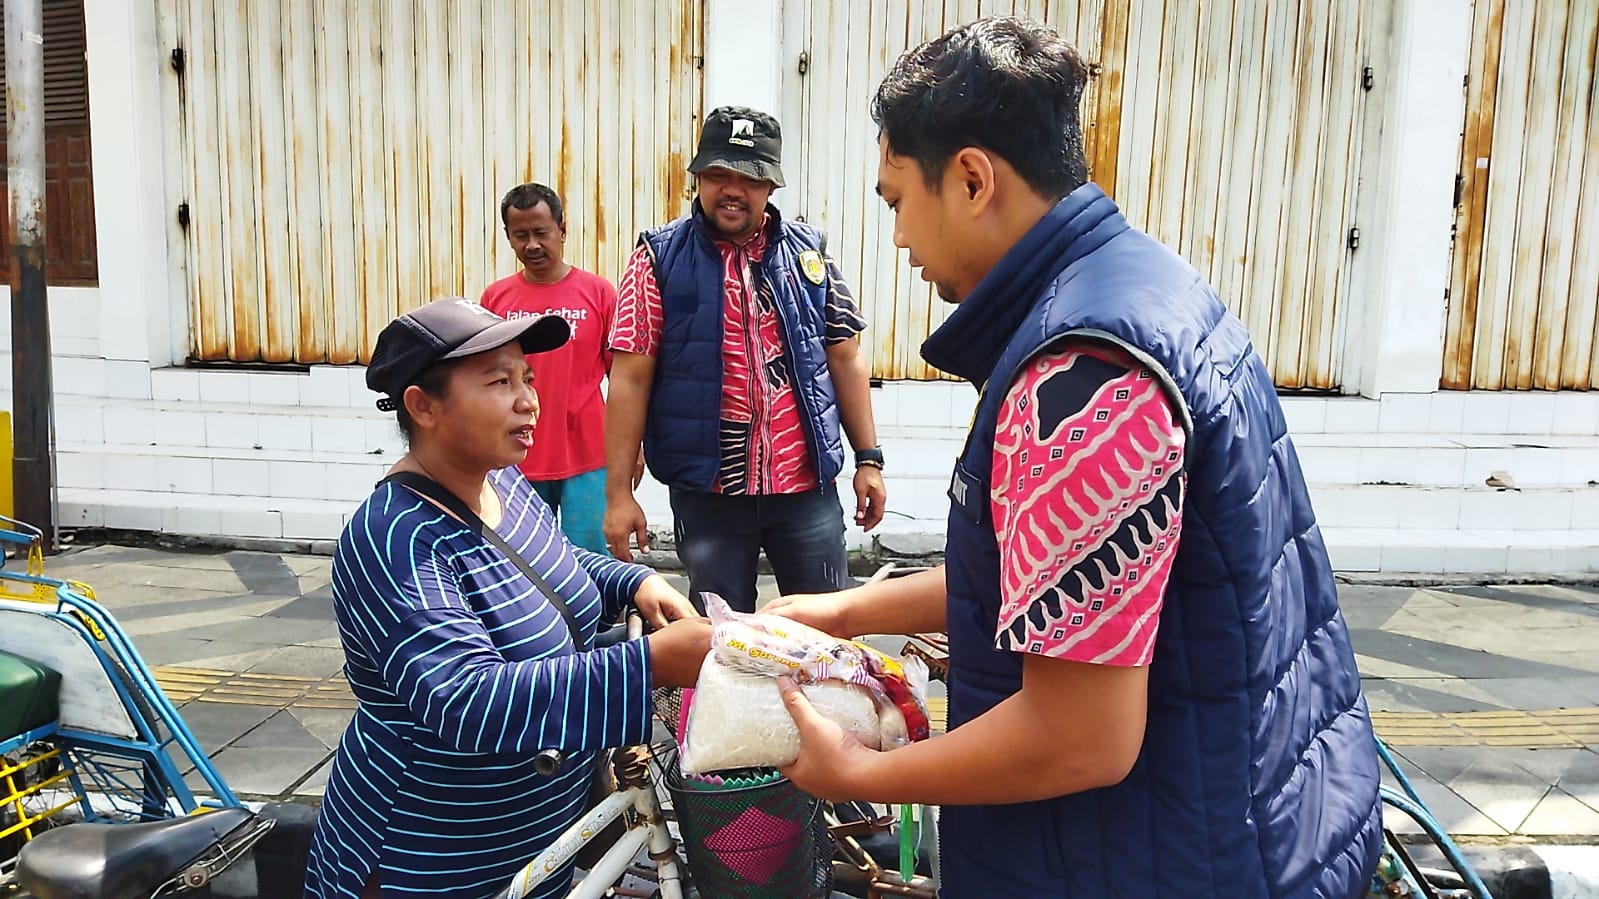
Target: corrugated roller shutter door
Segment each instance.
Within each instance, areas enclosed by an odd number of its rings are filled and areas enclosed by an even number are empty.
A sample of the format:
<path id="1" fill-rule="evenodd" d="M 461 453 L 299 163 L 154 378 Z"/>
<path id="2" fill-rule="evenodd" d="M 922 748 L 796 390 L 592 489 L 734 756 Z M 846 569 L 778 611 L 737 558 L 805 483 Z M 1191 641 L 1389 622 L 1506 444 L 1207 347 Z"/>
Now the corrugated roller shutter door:
<path id="1" fill-rule="evenodd" d="M 1336 389 L 1341 371 L 1348 253 L 1365 94 L 1361 87 L 1369 3 L 1312 0 L 1283 4 L 1204 4 L 1117 0 L 924 3 L 913 0 L 869 4 L 812 0 L 804 38 L 808 74 L 800 80 L 803 174 L 793 193 L 796 211 L 829 232 L 833 251 L 872 322 L 868 343 L 874 377 L 923 380 L 939 376 L 919 360 L 918 346 L 948 312 L 892 247 L 891 217 L 870 190 L 876 167 L 876 130 L 869 118 L 869 98 L 888 67 L 905 49 L 983 15 L 1018 14 L 1042 20 L 1073 42 L 1093 69 L 1083 116 L 1091 176 L 1116 198 L 1131 220 L 1186 255 L 1248 324 L 1280 387 Z"/>
<path id="2" fill-rule="evenodd" d="M 514 0 L 316 3 L 311 0 L 281 0 L 237 5 L 216 0 L 178 0 L 178 33 L 187 58 L 183 95 L 189 213 L 188 254 L 194 357 L 203 360 L 348 363 L 365 361 L 378 330 L 399 312 L 441 295 L 477 296 L 491 280 L 517 270 L 498 221 L 499 196 L 521 181 L 543 181 L 562 193 L 568 212 L 567 257 L 574 264 L 616 279 L 638 230 L 674 217 L 685 208 L 686 166 L 700 112 L 699 48 L 702 16 L 699 0 L 567 0 L 542 7 Z"/>
<path id="3" fill-rule="evenodd" d="M 1599 5 L 1587 0 L 1540 0 L 1524 3 L 1478 0 L 1475 9 L 1461 168 L 1442 386 L 1453 389 L 1592 389 L 1599 381 L 1599 257 L 1591 249 L 1599 244 L 1599 91 L 1596 87 L 1596 50 L 1599 46 Z"/>

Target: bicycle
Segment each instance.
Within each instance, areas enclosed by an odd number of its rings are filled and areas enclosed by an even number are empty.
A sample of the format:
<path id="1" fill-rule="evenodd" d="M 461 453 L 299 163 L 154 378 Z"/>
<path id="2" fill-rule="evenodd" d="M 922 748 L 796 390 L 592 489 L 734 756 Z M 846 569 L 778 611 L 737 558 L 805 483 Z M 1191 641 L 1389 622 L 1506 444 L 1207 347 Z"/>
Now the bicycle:
<path id="1" fill-rule="evenodd" d="M 707 821 L 693 816 L 686 823 L 684 803 L 689 803 L 695 816 L 704 815 L 705 802 L 738 804 L 753 796 L 756 804 L 777 796 L 792 801 L 800 795 L 784 781 L 768 779 L 752 788 L 755 794 L 699 793 L 685 789 L 686 779 L 675 770 L 682 691 L 670 687 L 655 690 L 655 716 L 666 732 L 666 739 L 614 750 L 610 766 L 617 789 L 566 830 L 545 851 L 528 863 L 494 899 L 520 899 L 548 880 L 584 849 L 603 839 L 612 841 L 598 860 L 594 861 L 567 895 L 568 899 L 585 899 L 608 895 L 676 899 L 695 894 L 689 863 L 702 865 L 694 870 L 712 880 L 698 884 L 704 896 L 717 895 L 717 879 L 729 873 L 719 867 L 722 860 L 698 857 L 696 851 L 718 856 L 706 843 L 699 841 Z M 813 818 L 811 842 L 801 837 L 794 849 L 777 853 L 806 870 L 810 891 L 828 884 L 826 856 L 811 860 L 806 848 L 816 837 Z M 547 749 L 535 756 L 535 768 L 552 775 L 564 760 L 561 752 Z M 625 639 L 639 639 L 643 623 L 636 614 L 628 617 Z M 626 823 L 621 835 L 602 837 L 607 827 L 619 819 Z M 642 890 L 627 886 L 622 882 L 629 874 L 652 887 Z M 663 800 L 662 788 L 672 793 L 670 807 Z M 648 862 L 639 863 L 639 853 L 647 853 Z M 610 642 L 603 635 L 595 645 Z"/>
<path id="2" fill-rule="evenodd" d="M 626 820 L 625 830 L 568 894 L 568 899 L 589 899 L 618 894 L 616 885 L 628 873 L 657 881 L 660 899 L 683 899 L 684 869 L 678 854 L 677 843 L 668 826 L 651 773 L 651 765 L 661 766 L 653 743 L 620 748 L 613 752 L 611 768 L 618 788 L 567 829 L 550 846 L 528 863 L 494 899 L 521 899 L 560 870 L 617 820 Z M 545 750 L 535 755 L 535 769 L 547 776 L 558 771 L 565 759 L 560 750 Z M 634 613 L 627 618 L 626 640 L 641 639 L 643 632 L 643 619 Z M 635 867 L 634 860 L 645 849 L 656 865 L 653 871 Z"/>

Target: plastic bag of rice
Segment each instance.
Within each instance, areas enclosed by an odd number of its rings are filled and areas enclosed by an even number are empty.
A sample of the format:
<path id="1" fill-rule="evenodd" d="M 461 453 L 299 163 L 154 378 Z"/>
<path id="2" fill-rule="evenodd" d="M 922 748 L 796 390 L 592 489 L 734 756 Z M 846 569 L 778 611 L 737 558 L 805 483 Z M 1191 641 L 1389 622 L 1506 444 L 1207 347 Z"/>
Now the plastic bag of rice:
<path id="1" fill-rule="evenodd" d="M 791 764 L 799 754 L 798 731 L 782 702 L 776 678 L 786 674 L 802 684 L 813 707 L 871 749 L 891 749 L 928 735 L 925 701 L 927 670 L 919 659 L 895 660 L 865 645 L 837 638 L 780 616 L 732 612 L 719 597 L 709 596 L 706 604 L 713 622 L 712 649 L 702 666 L 686 715 L 680 759 L 684 773 L 696 774 L 741 767 L 776 767 Z"/>

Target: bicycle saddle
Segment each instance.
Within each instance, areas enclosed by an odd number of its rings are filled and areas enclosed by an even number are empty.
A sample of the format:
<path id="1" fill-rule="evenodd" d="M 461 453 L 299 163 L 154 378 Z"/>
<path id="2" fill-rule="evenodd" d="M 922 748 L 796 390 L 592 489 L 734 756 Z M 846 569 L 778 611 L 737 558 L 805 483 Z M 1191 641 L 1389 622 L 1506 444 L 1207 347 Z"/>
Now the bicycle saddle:
<path id="1" fill-rule="evenodd" d="M 18 882 L 38 899 L 145 899 L 233 831 L 251 822 L 256 816 L 244 808 L 228 808 L 200 814 L 140 824 L 74 824 L 45 832 L 22 847 L 15 874 Z"/>

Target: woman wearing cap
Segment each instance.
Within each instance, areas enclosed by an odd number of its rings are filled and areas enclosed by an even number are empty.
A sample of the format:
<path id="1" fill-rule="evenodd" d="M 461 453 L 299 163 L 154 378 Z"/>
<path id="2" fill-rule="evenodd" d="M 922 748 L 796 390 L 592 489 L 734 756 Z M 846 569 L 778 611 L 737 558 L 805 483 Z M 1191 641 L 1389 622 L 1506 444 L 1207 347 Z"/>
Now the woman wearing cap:
<path id="1" fill-rule="evenodd" d="M 593 750 L 643 741 L 650 735 L 650 688 L 692 684 L 708 646 L 709 626 L 683 597 L 650 569 L 573 547 L 516 467 L 529 447 L 539 405 L 525 356 L 563 345 L 569 326 L 556 315 L 507 321 L 464 299 L 438 300 L 391 322 L 379 337 L 367 375 L 368 386 L 384 395 L 378 407 L 395 411 L 410 448 L 351 519 L 339 542 L 333 562 L 334 605 L 350 685 L 360 704 L 339 746 L 309 857 L 306 897 L 491 897 L 583 810 Z M 631 603 L 659 629 L 643 640 L 582 653 L 600 626 Z M 534 755 L 545 749 L 562 749 L 567 760 L 552 777 L 534 771 Z M 551 894 L 564 894 L 562 874 L 545 881 Z M 518 560 L 490 542 L 498 537 Z"/>

